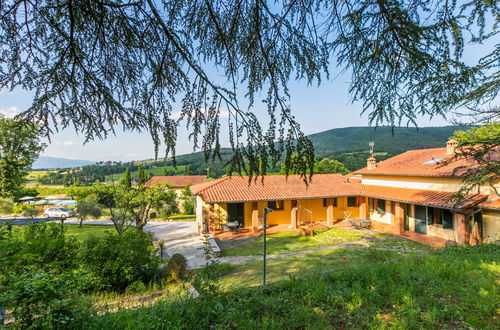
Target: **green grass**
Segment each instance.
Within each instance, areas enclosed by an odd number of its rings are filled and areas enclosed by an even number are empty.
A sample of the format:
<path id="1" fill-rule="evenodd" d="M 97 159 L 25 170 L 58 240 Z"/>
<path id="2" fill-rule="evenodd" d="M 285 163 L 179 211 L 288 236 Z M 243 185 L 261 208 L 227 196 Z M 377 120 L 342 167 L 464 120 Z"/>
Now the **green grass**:
<path id="1" fill-rule="evenodd" d="M 366 234 L 362 232 L 350 231 L 338 228 L 334 228 L 313 236 L 302 236 L 295 232 L 281 233 L 267 236 L 267 254 L 279 254 L 288 253 L 306 250 L 324 246 L 340 244 L 356 241 L 362 238 Z M 221 251 L 223 256 L 241 256 L 258 255 L 262 254 L 262 236 L 255 241 Z"/>
<path id="2" fill-rule="evenodd" d="M 342 269 L 369 264 L 383 263 L 392 260 L 398 260 L 409 254 L 407 253 L 403 254 L 395 252 L 386 251 L 344 249 L 336 249 L 334 250 L 324 250 L 308 254 L 267 260 L 267 278 L 268 282 L 275 282 L 287 279 L 291 276 L 309 276 L 323 272 L 337 271 Z M 226 269 L 218 279 L 218 284 L 225 288 L 244 286 L 256 286 L 261 284 L 262 278 L 262 259 L 248 261 L 242 265 L 231 265 L 223 264 Z"/>
<path id="3" fill-rule="evenodd" d="M 500 329 L 500 320 L 497 315 L 500 293 L 498 282 L 500 271 L 500 251 L 498 245 L 482 245 L 475 247 L 453 247 L 430 254 L 408 253 L 390 253 L 383 251 L 360 251 L 337 251 L 338 255 L 331 255 L 332 260 L 339 259 L 343 254 L 353 256 L 353 262 L 341 267 L 332 261 L 326 272 L 307 272 L 269 285 L 264 290 L 260 287 L 243 288 L 239 287 L 221 288 L 200 286 L 199 290 L 202 296 L 198 299 L 187 299 L 159 304 L 153 307 L 123 310 L 94 318 L 85 325 L 92 329 L 127 329 L 144 328 L 197 329 L 213 328 L 277 329 L 290 328 L 303 329 Z M 238 280 L 244 284 L 250 279 L 242 274 Z M 325 255 L 318 255 L 316 264 L 320 264 Z M 338 264 L 347 262 L 342 259 Z"/>
<path id="4" fill-rule="evenodd" d="M 389 238 L 391 239 L 375 240 L 371 240 L 366 242 L 358 243 L 357 244 L 367 247 L 382 248 L 388 249 L 407 250 L 425 250 L 430 249 L 430 246 L 420 243 L 408 240 L 401 238 Z"/>
<path id="5" fill-rule="evenodd" d="M 372 237 L 379 238 L 387 237 L 391 237 L 394 235 L 387 233 L 375 233 L 377 234 L 373 234 Z"/>
<path id="6" fill-rule="evenodd" d="M 145 169 L 146 174 L 151 174 L 155 176 L 163 176 L 164 174 L 164 168 L 166 167 L 168 171 L 172 171 L 176 173 L 176 175 L 184 174 L 185 169 L 186 165 L 178 165 L 176 169 L 174 166 L 165 166 L 154 168 L 149 169 Z M 123 173 L 108 175 L 110 176 L 106 176 L 106 179 L 112 179 L 118 181 L 122 179 L 124 179 L 125 174 L 123 171 Z M 138 171 L 134 171 L 130 173 L 132 177 L 133 177 L 138 175 Z"/>
<path id="7" fill-rule="evenodd" d="M 106 230 L 115 231 L 114 226 L 98 225 L 84 225 L 80 228 L 79 225 L 71 224 L 65 224 L 66 230 L 66 235 L 74 237 L 79 240 L 82 240 L 92 235 L 99 236 L 104 236 L 106 231 Z"/>
<path id="8" fill-rule="evenodd" d="M 182 214 L 176 214 L 169 217 L 168 218 L 169 220 L 180 221 L 195 221 L 196 219 L 196 215 Z"/>

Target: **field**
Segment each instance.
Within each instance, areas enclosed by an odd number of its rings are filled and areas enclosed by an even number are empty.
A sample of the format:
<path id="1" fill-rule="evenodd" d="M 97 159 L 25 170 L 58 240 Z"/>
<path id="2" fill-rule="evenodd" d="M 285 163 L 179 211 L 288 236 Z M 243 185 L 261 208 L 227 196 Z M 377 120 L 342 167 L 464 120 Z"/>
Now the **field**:
<path id="1" fill-rule="evenodd" d="M 184 174 L 185 169 L 186 165 L 179 165 L 178 164 L 177 169 L 172 166 L 166 166 L 148 169 L 145 169 L 146 174 L 151 174 L 155 176 L 160 176 L 164 175 L 164 168 L 166 167 L 168 171 L 174 171 L 177 175 L 180 174 Z M 119 174 L 115 174 L 107 176 L 105 179 L 118 181 L 124 178 L 125 173 L 121 173 Z M 133 177 L 138 175 L 138 171 L 134 171 L 130 173 L 132 177 Z"/>

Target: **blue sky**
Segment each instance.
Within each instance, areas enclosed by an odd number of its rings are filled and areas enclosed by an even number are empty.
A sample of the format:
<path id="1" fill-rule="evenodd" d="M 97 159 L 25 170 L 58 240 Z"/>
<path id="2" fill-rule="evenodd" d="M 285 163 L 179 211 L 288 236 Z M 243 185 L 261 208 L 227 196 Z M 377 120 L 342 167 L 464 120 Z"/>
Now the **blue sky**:
<path id="1" fill-rule="evenodd" d="M 368 114 L 361 115 L 362 103 L 351 103 L 348 96 L 349 80 L 349 74 L 339 76 L 331 75 L 336 78 L 329 81 L 324 80 L 320 87 L 316 85 L 308 86 L 306 82 L 290 82 L 290 89 L 292 110 L 304 133 L 311 134 L 334 128 L 353 126 L 368 126 Z M 68 128 L 53 135 L 48 146 L 42 155 L 75 159 L 102 160 L 120 160 L 125 161 L 146 159 L 154 157 L 154 151 L 152 141 L 147 133 L 129 133 L 118 131 L 116 136 L 110 136 L 105 141 L 98 140 L 89 142 L 84 145 L 82 137 L 76 134 L 74 130 Z M 0 112 L 9 115 L 14 115 L 28 108 L 33 100 L 30 92 L 19 89 L 12 92 L 4 90 L 0 92 Z M 177 147 L 177 154 L 189 153 L 193 151 L 193 145 L 188 139 L 188 132 L 181 126 Z M 418 120 L 418 126 L 442 126 L 451 124 L 443 118 L 432 118 L 425 117 Z M 254 111 L 263 122 L 267 122 L 267 110 L 265 104 L 256 101 Z M 222 144 L 228 146 L 228 141 L 221 140 Z"/>

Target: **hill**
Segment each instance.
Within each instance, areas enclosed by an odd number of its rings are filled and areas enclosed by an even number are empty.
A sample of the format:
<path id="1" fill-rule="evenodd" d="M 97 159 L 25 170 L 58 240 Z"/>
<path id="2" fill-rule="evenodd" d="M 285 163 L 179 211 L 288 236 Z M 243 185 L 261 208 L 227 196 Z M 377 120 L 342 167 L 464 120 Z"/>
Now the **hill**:
<path id="1" fill-rule="evenodd" d="M 37 170 L 44 169 L 48 169 L 71 168 L 84 166 L 94 164 L 95 161 L 72 159 L 43 156 L 40 156 L 33 164 L 32 169 Z"/>
<path id="2" fill-rule="evenodd" d="M 356 127 L 338 128 L 314 134 L 309 136 L 315 148 L 316 158 L 321 159 L 326 157 L 338 159 L 351 171 L 364 167 L 369 156 L 369 142 L 374 141 L 375 156 L 379 161 L 411 149 L 443 147 L 454 131 L 461 129 L 457 126 L 448 126 L 444 127 L 424 127 L 420 128 L 408 127 L 398 127 L 393 129 L 389 127 Z M 172 160 L 145 160 L 131 163 L 113 162 L 101 162 L 97 164 L 83 167 L 80 176 L 90 177 L 92 181 L 110 179 L 118 180 L 122 178 L 126 168 L 129 167 L 134 177 L 139 165 L 143 165 L 148 175 L 162 175 L 165 171 L 170 175 L 181 175 L 185 173 L 186 168 L 189 164 L 189 173 L 194 175 L 201 174 L 206 174 L 209 167 L 212 176 L 219 177 L 226 173 L 226 164 L 233 154 L 230 148 L 222 148 L 221 153 L 221 160 L 205 161 L 203 152 L 199 152 L 176 156 L 177 168 L 174 168 Z M 37 168 L 71 167 L 80 165 L 86 161 L 65 160 L 76 162 L 69 166 L 62 166 L 62 162 L 53 162 Z M 277 164 L 276 168 L 268 169 L 268 173 L 279 172 L 281 164 Z"/>

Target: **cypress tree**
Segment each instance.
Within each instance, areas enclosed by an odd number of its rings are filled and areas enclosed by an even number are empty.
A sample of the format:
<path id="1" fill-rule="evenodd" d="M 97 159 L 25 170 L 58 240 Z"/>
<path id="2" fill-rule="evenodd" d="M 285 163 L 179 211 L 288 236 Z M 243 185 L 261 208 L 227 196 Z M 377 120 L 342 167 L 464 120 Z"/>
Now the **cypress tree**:
<path id="1" fill-rule="evenodd" d="M 127 167 L 125 171 L 124 185 L 129 188 L 131 187 L 131 176 L 129 167 Z"/>
<path id="2" fill-rule="evenodd" d="M 143 186 L 147 181 L 148 180 L 145 172 L 144 169 L 143 165 L 140 165 L 138 171 L 138 184 L 139 186 Z"/>

